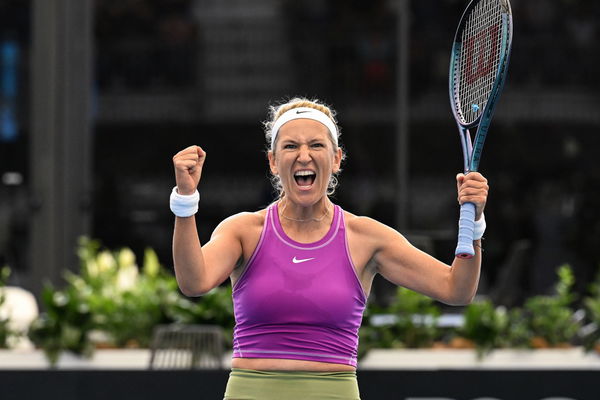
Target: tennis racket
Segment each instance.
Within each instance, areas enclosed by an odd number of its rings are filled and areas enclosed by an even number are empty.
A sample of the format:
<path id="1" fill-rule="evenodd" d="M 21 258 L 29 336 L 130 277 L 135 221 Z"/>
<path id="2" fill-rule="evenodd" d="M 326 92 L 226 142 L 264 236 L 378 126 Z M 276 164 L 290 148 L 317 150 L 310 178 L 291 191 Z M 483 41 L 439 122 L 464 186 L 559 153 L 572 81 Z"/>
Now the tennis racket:
<path id="1" fill-rule="evenodd" d="M 506 76 L 512 42 L 512 15 L 509 0 L 472 0 L 466 7 L 457 29 L 452 47 L 449 78 L 449 90 L 451 107 L 459 129 L 464 162 L 464 174 L 478 170 L 481 155 L 495 106 L 503 87 Z M 470 258 L 474 255 L 473 240 L 475 205 L 471 203 L 461 204 L 459 223 L 458 242 L 455 255 L 461 258 Z M 476 128 L 476 132 L 473 142 L 470 131 Z"/>

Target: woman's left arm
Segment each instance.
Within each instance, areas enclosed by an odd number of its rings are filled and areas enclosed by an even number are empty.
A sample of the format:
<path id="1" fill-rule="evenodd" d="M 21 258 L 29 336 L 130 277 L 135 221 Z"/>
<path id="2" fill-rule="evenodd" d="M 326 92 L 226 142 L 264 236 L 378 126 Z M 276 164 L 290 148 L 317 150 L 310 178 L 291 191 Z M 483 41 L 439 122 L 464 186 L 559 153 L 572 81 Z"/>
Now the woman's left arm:
<path id="1" fill-rule="evenodd" d="M 455 258 L 452 265 L 448 265 L 423 252 L 412 245 L 398 232 L 373 220 L 369 220 L 363 226 L 373 242 L 374 253 L 373 258 L 377 266 L 377 271 L 388 280 L 395 284 L 406 287 L 451 305 L 462 305 L 470 303 L 476 294 L 480 274 L 481 260 L 481 240 L 474 241 L 475 255 L 469 259 Z M 479 173 L 473 172 L 467 175 L 459 174 L 457 177 L 458 203 L 471 202 L 476 205 L 476 220 L 482 218 L 489 188 L 486 179 Z"/>

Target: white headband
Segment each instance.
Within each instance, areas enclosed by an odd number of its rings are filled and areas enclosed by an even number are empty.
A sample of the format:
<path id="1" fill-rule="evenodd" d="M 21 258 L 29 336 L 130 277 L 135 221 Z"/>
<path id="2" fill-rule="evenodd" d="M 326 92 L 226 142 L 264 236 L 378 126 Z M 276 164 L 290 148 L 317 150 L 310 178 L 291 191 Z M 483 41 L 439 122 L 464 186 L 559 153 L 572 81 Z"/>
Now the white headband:
<path id="1" fill-rule="evenodd" d="M 287 111 L 280 116 L 275 122 L 272 129 L 271 148 L 273 149 L 277 135 L 281 127 L 286 123 L 292 120 L 299 119 L 311 119 L 319 122 L 327 127 L 336 146 L 338 146 L 338 137 L 336 125 L 334 123 L 326 114 L 316 109 L 308 107 L 298 107 Z"/>

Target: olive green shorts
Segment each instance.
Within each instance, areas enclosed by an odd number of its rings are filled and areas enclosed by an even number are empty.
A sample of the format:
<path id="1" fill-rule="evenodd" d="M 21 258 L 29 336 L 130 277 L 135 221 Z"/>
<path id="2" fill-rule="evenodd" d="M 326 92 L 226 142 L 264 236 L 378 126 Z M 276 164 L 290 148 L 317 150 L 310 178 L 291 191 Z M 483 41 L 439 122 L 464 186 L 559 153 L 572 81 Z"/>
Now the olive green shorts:
<path id="1" fill-rule="evenodd" d="M 314 399 L 325 400 L 360 400 L 360 396 L 355 372 L 318 372 L 296 371 L 262 371 L 232 368 L 226 388 L 224 400 L 310 400 Z"/>

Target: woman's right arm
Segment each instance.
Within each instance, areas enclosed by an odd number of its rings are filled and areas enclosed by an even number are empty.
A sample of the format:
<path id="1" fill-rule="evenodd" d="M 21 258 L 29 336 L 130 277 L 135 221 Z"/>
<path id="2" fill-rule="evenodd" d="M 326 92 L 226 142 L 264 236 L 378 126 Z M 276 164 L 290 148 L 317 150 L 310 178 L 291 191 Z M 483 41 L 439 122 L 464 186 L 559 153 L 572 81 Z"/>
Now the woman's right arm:
<path id="1" fill-rule="evenodd" d="M 209 242 L 202 246 L 198 237 L 195 215 L 187 217 L 176 217 L 173 238 L 173 256 L 176 279 L 181 290 L 186 296 L 199 296 L 219 285 L 231 274 L 242 254 L 242 248 L 239 227 L 241 216 L 234 216 L 222 222 L 214 231 Z M 199 183 L 206 154 L 199 146 L 191 146 L 176 154 L 173 158 L 178 193 L 182 195 L 190 195 L 194 193 Z"/>
<path id="2" fill-rule="evenodd" d="M 181 291 L 187 296 L 199 296 L 218 286 L 230 276 L 242 254 L 241 238 L 235 233 L 241 231 L 234 227 L 239 224 L 241 215 L 237 215 L 222 222 L 214 231 L 209 242 L 202 246 L 199 239 L 194 216 L 182 218 L 176 217 L 173 239 L 173 258 L 176 278 Z"/>

